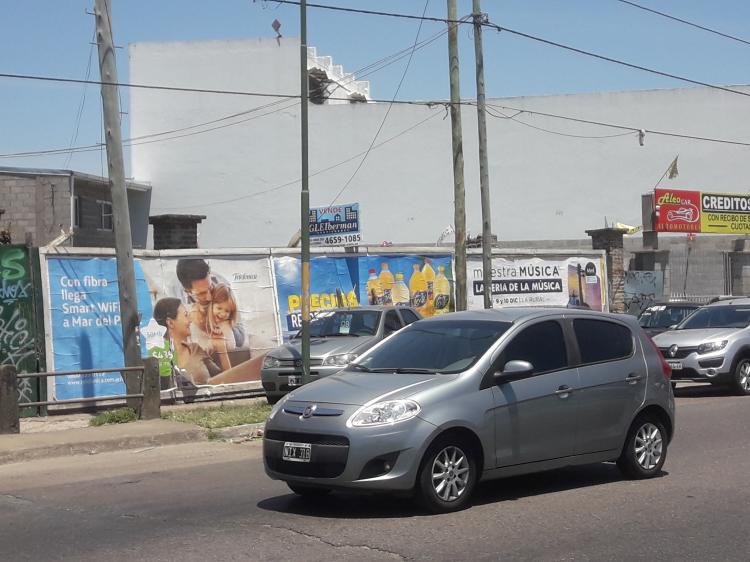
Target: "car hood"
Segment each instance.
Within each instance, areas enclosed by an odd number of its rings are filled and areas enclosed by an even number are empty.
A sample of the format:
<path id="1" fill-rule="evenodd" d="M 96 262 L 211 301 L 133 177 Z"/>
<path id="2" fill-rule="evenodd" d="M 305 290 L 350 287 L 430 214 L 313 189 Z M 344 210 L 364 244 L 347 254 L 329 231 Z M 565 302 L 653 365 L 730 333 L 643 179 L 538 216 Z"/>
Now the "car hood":
<path id="1" fill-rule="evenodd" d="M 378 340 L 373 336 L 349 337 L 342 337 L 323 338 L 312 338 L 310 344 L 310 356 L 316 358 L 324 358 L 330 355 L 350 353 L 361 353 L 373 346 Z M 269 356 L 275 357 L 281 359 L 301 359 L 301 341 L 295 341 L 281 346 L 268 353 Z"/>
<path id="2" fill-rule="evenodd" d="M 407 398 L 436 385 L 443 384 L 456 377 L 448 375 L 403 374 L 383 373 L 362 373 L 346 371 L 316 381 L 295 390 L 288 395 L 288 401 L 309 403 L 314 402 L 360 406 L 376 399 L 398 399 Z"/>
<path id="3" fill-rule="evenodd" d="M 737 333 L 740 329 L 732 328 L 709 328 L 707 329 L 683 330 L 672 330 L 664 332 L 654 337 L 653 340 L 659 347 L 668 347 L 672 345 L 677 345 L 683 347 L 693 347 L 706 342 L 726 339 Z"/>

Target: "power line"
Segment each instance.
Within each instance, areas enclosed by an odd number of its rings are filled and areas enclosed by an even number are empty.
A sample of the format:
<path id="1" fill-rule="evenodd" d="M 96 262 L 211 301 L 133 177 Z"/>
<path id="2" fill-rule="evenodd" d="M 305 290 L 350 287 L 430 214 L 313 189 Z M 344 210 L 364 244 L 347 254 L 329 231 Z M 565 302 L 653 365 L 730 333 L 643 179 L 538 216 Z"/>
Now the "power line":
<path id="1" fill-rule="evenodd" d="M 72 159 L 74 145 L 78 137 L 83 111 L 85 104 L 88 85 L 87 84 L 83 86 L 82 96 L 79 104 L 74 122 L 74 126 L 69 145 L 69 152 L 63 164 L 63 168 L 67 168 Z M 88 59 L 85 75 L 86 81 L 90 76 L 93 56 L 94 43 L 92 43 L 89 48 Z M 96 38 L 95 32 L 92 41 Z"/>
<path id="2" fill-rule="evenodd" d="M 437 22 L 442 23 L 452 23 L 456 24 L 463 23 L 467 23 L 466 20 L 450 20 L 445 18 L 429 17 L 424 15 L 420 16 L 401 13 L 386 12 L 344 7 L 339 6 L 307 3 L 307 7 L 367 15 L 372 15 L 416 20 Z M 281 4 L 286 4 L 299 6 L 300 2 L 293 0 L 269 0 Z"/>
<path id="3" fill-rule="evenodd" d="M 231 203 L 276 191 L 294 185 L 299 184 L 301 178 L 267 189 L 249 194 L 225 200 L 209 202 L 186 206 L 174 207 L 161 207 L 154 209 L 159 211 L 166 210 L 175 210 L 207 207 Z M 371 149 L 376 149 L 398 138 L 419 127 L 434 118 L 440 116 L 440 113 L 433 113 L 433 114 L 396 134 L 374 145 Z M 362 151 L 339 162 L 309 174 L 309 177 L 313 177 L 334 169 L 350 162 L 358 158 L 368 151 Z"/>
<path id="4" fill-rule="evenodd" d="M 701 30 L 726 38 L 748 45 L 750 45 L 750 41 L 728 34 L 707 27 L 663 12 L 626 0 L 615 0 L 622 3 L 660 16 Z"/>
<path id="5" fill-rule="evenodd" d="M 583 139 L 603 139 L 614 138 L 632 135 L 635 131 L 630 131 L 622 133 L 618 133 L 609 135 L 580 135 L 560 132 L 533 125 L 517 119 L 518 116 L 524 113 L 524 111 L 519 111 L 514 115 L 510 116 L 498 111 L 499 115 L 491 109 L 487 109 L 488 114 L 498 119 L 506 119 L 539 131 L 559 136 Z"/>
<path id="6" fill-rule="evenodd" d="M 410 67 L 416 47 L 418 43 L 423 23 L 424 21 L 420 20 L 415 39 L 412 49 L 397 87 L 391 101 L 381 122 L 367 150 L 356 168 L 349 178 L 333 199 L 330 205 L 333 205 L 336 201 L 350 185 L 354 178 L 362 167 L 384 126 L 393 106 L 393 102 L 397 97 Z M 429 5 L 429 0 L 426 0 L 422 15 L 424 16 Z"/>

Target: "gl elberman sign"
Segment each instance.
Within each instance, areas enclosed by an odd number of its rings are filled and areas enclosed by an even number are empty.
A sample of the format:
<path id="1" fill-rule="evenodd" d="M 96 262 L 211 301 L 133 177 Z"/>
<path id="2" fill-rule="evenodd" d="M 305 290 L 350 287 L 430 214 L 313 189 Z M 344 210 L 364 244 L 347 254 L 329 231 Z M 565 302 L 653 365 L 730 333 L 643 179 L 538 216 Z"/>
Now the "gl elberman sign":
<path id="1" fill-rule="evenodd" d="M 309 217 L 310 229 L 310 241 L 312 245 L 335 246 L 357 246 L 361 240 L 359 203 L 352 203 L 334 206 L 311 208 Z"/>

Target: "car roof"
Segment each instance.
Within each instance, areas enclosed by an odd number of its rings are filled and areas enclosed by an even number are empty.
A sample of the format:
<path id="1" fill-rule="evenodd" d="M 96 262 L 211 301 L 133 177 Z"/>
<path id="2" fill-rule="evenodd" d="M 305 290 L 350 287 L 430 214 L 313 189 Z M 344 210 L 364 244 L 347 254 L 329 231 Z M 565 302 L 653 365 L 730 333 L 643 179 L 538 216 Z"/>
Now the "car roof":
<path id="1" fill-rule="evenodd" d="M 508 322 L 512 323 L 517 321 L 548 317 L 559 317 L 564 315 L 581 317 L 604 318 L 629 321 L 627 315 L 606 313 L 579 308 L 561 307 L 509 307 L 493 309 L 464 311 L 435 316 L 422 320 L 422 322 L 435 322 L 459 320 L 478 320 Z"/>
<path id="2" fill-rule="evenodd" d="M 697 308 L 700 307 L 705 306 L 705 303 L 701 303 L 689 301 L 656 301 L 649 305 L 645 308 L 650 308 L 656 306 L 663 306 L 684 307 L 688 306 Z"/>
<path id="3" fill-rule="evenodd" d="M 745 305 L 750 304 L 750 297 L 741 296 L 734 297 L 722 298 L 706 305 L 712 307 L 720 306 L 737 305 Z"/>

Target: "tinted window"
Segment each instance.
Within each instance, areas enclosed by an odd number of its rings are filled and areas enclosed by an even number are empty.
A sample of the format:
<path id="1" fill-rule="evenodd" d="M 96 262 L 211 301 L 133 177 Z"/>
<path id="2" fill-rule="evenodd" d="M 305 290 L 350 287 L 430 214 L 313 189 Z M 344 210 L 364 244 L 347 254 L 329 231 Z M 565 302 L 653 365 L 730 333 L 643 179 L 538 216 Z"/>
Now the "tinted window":
<path id="1" fill-rule="evenodd" d="M 750 325 L 750 307 L 746 305 L 742 306 L 726 305 L 721 305 L 717 306 L 710 306 L 699 309 L 678 326 L 678 330 L 713 328 L 744 328 Z"/>
<path id="2" fill-rule="evenodd" d="M 460 372 L 472 366 L 510 326 L 509 322 L 481 321 L 446 321 L 418 322 L 406 328 L 360 359 L 356 364 L 370 370 L 392 372 L 396 369 L 406 370 L 410 369 L 427 370 L 438 373 Z"/>
<path id="3" fill-rule="evenodd" d="M 662 305 L 650 306 L 639 315 L 639 324 L 645 328 L 666 328 L 679 323 L 696 309 L 695 307 L 689 307 Z"/>
<path id="4" fill-rule="evenodd" d="M 581 360 L 584 364 L 608 361 L 629 357 L 633 351 L 633 338 L 631 332 L 627 327 L 607 321 L 584 319 L 575 319 L 573 324 L 581 356 Z"/>
<path id="5" fill-rule="evenodd" d="M 403 327 L 400 319 L 395 311 L 391 310 L 386 313 L 385 320 L 385 336 L 389 335 L 394 332 L 399 330 Z"/>
<path id="6" fill-rule="evenodd" d="M 359 336 L 373 336 L 377 331 L 378 325 L 381 313 L 377 311 L 327 311 L 318 313 L 311 322 L 310 329 L 311 337 Z M 295 337 L 301 337 L 300 331 Z"/>
<path id="7" fill-rule="evenodd" d="M 562 329 L 558 322 L 552 321 L 545 321 L 527 328 L 514 337 L 505 349 L 502 356 L 502 365 L 512 360 L 521 360 L 530 362 L 534 367 L 534 373 L 541 373 L 564 368 L 568 365 L 566 348 Z"/>
<path id="8" fill-rule="evenodd" d="M 403 320 L 407 325 L 417 321 L 419 319 L 415 313 L 409 309 L 401 309 L 400 312 Z"/>

